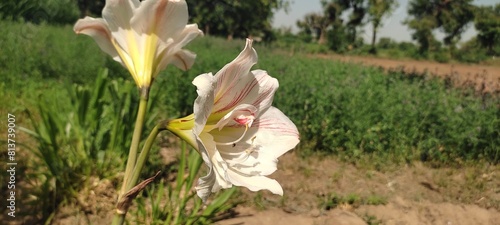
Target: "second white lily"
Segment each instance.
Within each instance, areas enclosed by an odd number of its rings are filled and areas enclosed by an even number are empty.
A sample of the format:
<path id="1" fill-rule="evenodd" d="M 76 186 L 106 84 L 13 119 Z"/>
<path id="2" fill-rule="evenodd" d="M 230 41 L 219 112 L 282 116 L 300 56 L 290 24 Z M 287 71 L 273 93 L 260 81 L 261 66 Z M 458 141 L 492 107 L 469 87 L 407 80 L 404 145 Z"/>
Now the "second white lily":
<path id="1" fill-rule="evenodd" d="M 205 202 L 211 192 L 215 192 L 223 188 L 229 188 L 234 185 L 246 187 L 252 191 L 266 189 L 275 194 L 283 195 L 283 189 L 277 181 L 266 176 L 272 174 L 277 168 L 277 158 L 294 147 L 299 143 L 299 133 L 293 122 L 278 109 L 271 106 L 274 94 L 278 87 L 278 81 L 262 70 L 249 71 L 257 61 L 257 55 L 252 46 L 252 40 L 247 40 L 246 46 L 237 58 L 220 70 L 215 76 L 210 73 L 200 75 L 194 79 L 193 84 L 197 87 L 198 97 L 195 101 L 193 114 L 184 118 L 174 120 L 169 123 L 168 128 L 189 143 L 198 150 L 209 168 L 209 173 L 198 180 L 197 193 Z"/>

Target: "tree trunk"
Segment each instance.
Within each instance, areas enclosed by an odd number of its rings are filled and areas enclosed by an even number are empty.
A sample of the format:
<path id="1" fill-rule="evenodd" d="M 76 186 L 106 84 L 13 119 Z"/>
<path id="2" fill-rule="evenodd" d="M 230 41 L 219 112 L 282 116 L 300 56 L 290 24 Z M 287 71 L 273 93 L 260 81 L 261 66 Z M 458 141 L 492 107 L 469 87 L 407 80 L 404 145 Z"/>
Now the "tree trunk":
<path id="1" fill-rule="evenodd" d="M 374 24 L 372 38 L 371 42 L 371 46 L 370 53 L 372 54 L 376 54 L 376 46 L 375 48 L 376 40 L 376 36 L 378 27 Z"/>
<path id="2" fill-rule="evenodd" d="M 207 23 L 207 25 L 205 25 L 204 30 L 204 35 L 209 36 L 210 34 L 210 27 Z"/>
<path id="3" fill-rule="evenodd" d="M 87 0 L 82 0 L 84 1 L 78 1 L 78 5 L 80 13 L 80 18 L 83 18 L 89 15 L 89 5 Z"/>
<path id="4" fill-rule="evenodd" d="M 321 29 L 320 32 L 318 42 L 318 44 L 325 44 L 326 42 L 326 29 Z"/>

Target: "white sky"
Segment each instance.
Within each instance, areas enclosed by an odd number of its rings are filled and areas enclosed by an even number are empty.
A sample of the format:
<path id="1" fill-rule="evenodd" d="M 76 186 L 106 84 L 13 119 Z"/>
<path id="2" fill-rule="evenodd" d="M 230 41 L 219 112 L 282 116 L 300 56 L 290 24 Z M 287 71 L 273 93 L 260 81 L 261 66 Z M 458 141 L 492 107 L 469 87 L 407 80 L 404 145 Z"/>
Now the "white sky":
<path id="1" fill-rule="evenodd" d="M 284 27 L 291 27 L 293 32 L 299 31 L 295 24 L 297 20 L 303 19 L 306 14 L 313 12 L 321 12 L 321 5 L 319 0 L 290 0 L 292 1 L 290 5 L 288 15 L 282 10 L 276 12 L 273 22 L 273 27 L 277 28 Z M 381 37 L 389 37 L 398 41 L 411 41 L 411 32 L 406 25 L 401 24 L 407 18 L 407 12 L 408 0 L 399 0 L 399 7 L 394 11 L 390 17 L 383 20 L 383 27 L 379 30 L 377 40 Z M 469 24 L 467 31 L 462 36 L 462 41 L 466 41 L 476 34 L 473 24 Z M 368 44 L 371 40 L 372 29 L 370 25 L 366 25 L 364 29 L 363 37 Z M 500 2 L 500 0 L 474 0 L 474 5 L 493 5 Z M 443 35 L 439 33 L 436 33 L 436 37 L 442 41 Z"/>

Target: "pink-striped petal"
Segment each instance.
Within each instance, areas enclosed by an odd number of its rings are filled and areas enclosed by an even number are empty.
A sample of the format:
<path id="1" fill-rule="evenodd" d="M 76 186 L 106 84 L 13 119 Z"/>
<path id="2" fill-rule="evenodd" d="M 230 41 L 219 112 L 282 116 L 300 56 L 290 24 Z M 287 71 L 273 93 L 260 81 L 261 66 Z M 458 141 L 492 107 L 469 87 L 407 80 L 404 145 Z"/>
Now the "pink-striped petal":
<path id="1" fill-rule="evenodd" d="M 216 92 L 216 96 L 214 110 L 217 113 L 228 111 L 240 104 L 252 104 L 260 111 L 266 110 L 272 103 L 274 94 L 279 86 L 278 81 L 270 76 L 265 71 L 261 70 L 249 71 L 252 65 L 255 64 L 257 57 L 255 52 L 251 47 L 251 41 L 247 41 L 247 45 L 240 55 L 232 62 L 228 64 L 220 71 L 216 75 L 218 82 L 218 86 Z"/>
<path id="2" fill-rule="evenodd" d="M 255 132 L 255 137 L 254 143 L 259 146 L 262 146 L 260 151 L 265 151 L 271 153 L 277 158 L 289 150 L 295 147 L 300 142 L 299 133 L 294 123 L 278 109 L 274 107 L 271 107 L 267 110 L 256 119 L 253 125 L 250 129 Z"/>
<path id="3" fill-rule="evenodd" d="M 225 66 L 215 75 L 218 81 L 217 80 L 216 96 L 215 103 L 224 106 L 235 96 L 229 96 L 234 93 L 238 84 L 245 83 L 245 84 L 254 79 L 253 75 L 250 72 L 251 67 L 256 64 L 258 59 L 257 55 L 255 51 L 252 47 L 252 40 L 247 39 L 245 48 L 243 50 L 234 60 Z"/>

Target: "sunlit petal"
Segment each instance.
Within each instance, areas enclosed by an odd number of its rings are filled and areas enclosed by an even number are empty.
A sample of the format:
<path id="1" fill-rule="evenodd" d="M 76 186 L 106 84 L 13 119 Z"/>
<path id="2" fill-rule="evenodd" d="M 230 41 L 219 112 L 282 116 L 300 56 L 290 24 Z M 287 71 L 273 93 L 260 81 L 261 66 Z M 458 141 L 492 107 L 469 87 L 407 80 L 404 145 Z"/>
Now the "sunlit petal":
<path id="1" fill-rule="evenodd" d="M 211 73 L 206 73 L 208 74 L 203 74 L 196 77 L 192 82 L 197 88 L 198 97 L 196 99 L 194 105 L 195 122 L 195 126 L 192 131 L 197 135 L 201 133 L 212 110 L 213 104 L 206 104 L 214 101 L 214 93 L 215 89 L 216 81 Z"/>
<path id="2" fill-rule="evenodd" d="M 203 34 L 196 24 L 188 24 L 181 33 L 174 37 L 168 38 L 165 42 L 161 42 L 158 47 L 157 58 L 161 59 L 158 63 L 158 70 L 164 69 L 168 64 L 172 64 L 183 70 L 190 69 L 194 62 L 196 54 L 186 50 L 181 50 L 182 47 L 186 45 L 190 42 L 195 38 Z"/>
<path id="3" fill-rule="evenodd" d="M 103 19 L 108 23 L 109 28 L 111 32 L 116 32 L 120 30 L 126 29 L 130 29 L 130 21 L 134 14 L 135 9 L 140 5 L 139 0 L 107 0 L 102 12 Z"/>
<path id="4" fill-rule="evenodd" d="M 187 5 L 185 1 L 179 1 L 159 0 L 153 1 L 149 0 L 143 2 L 132 17 L 130 21 L 132 27 L 137 33 L 154 34 L 156 35 L 165 42 L 167 38 L 171 38 L 182 32 L 188 22 Z"/>
<path id="5" fill-rule="evenodd" d="M 84 34 L 92 37 L 103 51 L 113 57 L 118 62 L 122 63 L 115 48 L 111 42 L 111 33 L 108 28 L 106 22 L 102 19 L 98 19 L 87 17 L 86 18 L 78 20 L 74 27 L 74 32 L 78 34 Z"/>
<path id="6" fill-rule="evenodd" d="M 252 191 L 267 190 L 271 191 L 273 194 L 283 195 L 283 190 L 281 186 L 276 180 L 268 178 L 264 176 L 247 176 L 239 174 L 233 171 L 231 171 L 227 174 L 229 179 L 234 185 L 247 187 L 248 189 Z"/>

